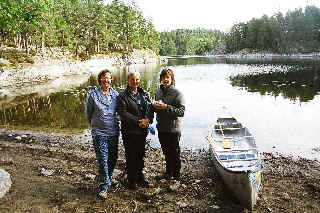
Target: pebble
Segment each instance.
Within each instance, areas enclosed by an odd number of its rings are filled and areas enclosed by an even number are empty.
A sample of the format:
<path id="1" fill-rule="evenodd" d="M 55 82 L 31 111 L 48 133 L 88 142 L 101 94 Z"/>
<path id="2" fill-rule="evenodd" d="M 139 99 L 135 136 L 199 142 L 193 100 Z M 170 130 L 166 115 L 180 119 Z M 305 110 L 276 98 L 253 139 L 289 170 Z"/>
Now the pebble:
<path id="1" fill-rule="evenodd" d="M 88 180 L 95 180 L 96 176 L 97 175 L 92 174 L 88 173 L 90 174 L 85 174 L 85 178 Z"/>
<path id="2" fill-rule="evenodd" d="M 181 201 L 177 202 L 177 205 L 182 208 L 186 207 L 189 205 L 187 203 L 183 202 L 179 202 Z"/>
<path id="3" fill-rule="evenodd" d="M 201 182 L 201 180 L 195 180 L 194 183 L 197 184 Z"/>
<path id="4" fill-rule="evenodd" d="M 39 169 L 42 175 L 45 176 L 49 176 L 54 175 L 52 174 L 56 171 L 54 170 L 47 170 L 43 168 L 41 168 Z"/>
<path id="5" fill-rule="evenodd" d="M 11 163 L 9 164 L 13 163 L 13 159 L 9 157 L 1 157 L 0 160 L 0 162 L 5 163 Z"/>
<path id="6" fill-rule="evenodd" d="M 220 207 L 216 205 L 211 205 L 209 208 L 213 210 L 213 209 L 217 210 L 215 209 L 220 209 Z"/>
<path id="7" fill-rule="evenodd" d="M 289 195 L 287 194 L 289 193 L 284 193 L 283 196 L 284 199 L 288 201 L 291 200 Z"/>
<path id="8" fill-rule="evenodd" d="M 17 136 L 13 139 L 20 140 L 18 141 L 22 140 L 22 137 L 21 136 Z"/>
<path id="9" fill-rule="evenodd" d="M 5 195 L 9 190 L 11 186 L 12 182 L 11 178 L 9 173 L 2 169 L 0 169 L 0 199 L 4 197 Z"/>
<path id="10" fill-rule="evenodd" d="M 174 192 L 177 191 L 178 191 L 178 188 L 179 190 L 181 184 L 179 183 L 181 182 L 176 181 L 171 185 L 169 187 L 170 191 Z"/>
<path id="11" fill-rule="evenodd" d="M 113 177 L 116 178 L 122 175 L 122 171 L 118 169 L 114 169 L 113 173 Z"/>

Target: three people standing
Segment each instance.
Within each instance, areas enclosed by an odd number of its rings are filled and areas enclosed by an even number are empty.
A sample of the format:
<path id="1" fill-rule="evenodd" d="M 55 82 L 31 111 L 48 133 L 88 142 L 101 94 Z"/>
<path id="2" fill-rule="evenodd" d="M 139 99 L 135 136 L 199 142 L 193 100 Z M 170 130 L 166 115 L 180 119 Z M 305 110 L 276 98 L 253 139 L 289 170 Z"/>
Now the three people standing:
<path id="1" fill-rule="evenodd" d="M 181 92 L 175 88 L 175 81 L 174 72 L 170 69 L 163 69 L 160 74 L 160 87 L 156 93 L 154 105 L 152 104 L 148 93 L 140 87 L 140 72 L 130 72 L 128 76 L 128 84 L 126 89 L 120 94 L 111 87 L 112 79 L 112 73 L 108 70 L 101 71 L 98 75 L 99 86 L 91 89 L 86 101 L 86 112 L 87 118 L 92 127 L 92 138 L 98 164 L 99 178 L 99 196 L 106 199 L 108 195 L 108 190 L 112 182 L 112 176 L 118 157 L 119 127 L 118 115 L 120 116 L 121 122 L 121 132 L 125 150 L 126 166 L 128 181 L 128 188 L 134 190 L 138 187 L 149 187 L 149 183 L 146 179 L 143 173 L 145 152 L 146 138 L 148 134 L 148 127 L 153 121 L 154 113 L 156 111 L 158 136 L 162 150 L 165 156 L 166 166 L 165 178 L 170 179 L 179 180 L 181 167 L 180 153 L 181 119 L 184 115 L 185 111 L 185 103 L 184 98 Z"/>

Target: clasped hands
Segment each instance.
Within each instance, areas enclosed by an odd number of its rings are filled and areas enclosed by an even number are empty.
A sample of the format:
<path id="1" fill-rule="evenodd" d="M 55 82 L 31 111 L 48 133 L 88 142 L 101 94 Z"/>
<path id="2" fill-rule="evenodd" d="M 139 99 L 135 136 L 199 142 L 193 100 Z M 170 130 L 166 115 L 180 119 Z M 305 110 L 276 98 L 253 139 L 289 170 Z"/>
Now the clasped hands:
<path id="1" fill-rule="evenodd" d="M 139 120 L 139 126 L 142 128 L 147 128 L 149 125 L 150 120 L 148 119 L 143 119 Z"/>
<path id="2" fill-rule="evenodd" d="M 165 103 L 161 101 L 155 101 L 153 104 L 153 105 L 156 109 L 163 110 L 167 109 L 168 107 L 169 106 Z"/>

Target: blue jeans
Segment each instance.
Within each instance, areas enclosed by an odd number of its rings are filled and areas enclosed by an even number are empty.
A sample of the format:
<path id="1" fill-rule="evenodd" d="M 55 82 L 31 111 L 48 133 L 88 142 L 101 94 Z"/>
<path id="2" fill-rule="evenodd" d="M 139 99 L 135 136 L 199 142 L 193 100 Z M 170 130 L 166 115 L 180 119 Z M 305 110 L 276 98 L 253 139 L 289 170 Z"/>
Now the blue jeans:
<path id="1" fill-rule="evenodd" d="M 100 188 L 100 190 L 106 190 L 111 186 L 112 180 L 112 175 L 117 162 L 118 156 L 118 149 L 119 135 L 113 136 L 104 136 L 97 135 L 93 136 L 93 144 L 95 151 L 98 164 L 98 171 L 99 175 L 98 177 Z"/>

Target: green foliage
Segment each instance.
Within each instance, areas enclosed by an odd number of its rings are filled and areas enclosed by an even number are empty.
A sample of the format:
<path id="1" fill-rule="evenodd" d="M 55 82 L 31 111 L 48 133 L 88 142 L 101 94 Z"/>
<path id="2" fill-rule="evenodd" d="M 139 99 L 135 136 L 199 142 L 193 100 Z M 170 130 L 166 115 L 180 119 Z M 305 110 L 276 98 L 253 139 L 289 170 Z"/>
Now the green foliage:
<path id="1" fill-rule="evenodd" d="M 117 51 L 123 54 L 130 54 L 133 49 L 141 49 L 148 48 L 157 52 L 159 48 L 159 36 L 152 23 L 144 18 L 142 12 L 136 7 L 134 3 L 125 3 L 122 1 L 114 1 L 110 4 L 106 5 L 103 0 L 2 0 L 0 3 L 0 42 L 7 41 L 14 43 L 16 46 L 25 48 L 29 54 L 29 45 L 36 46 L 36 52 L 39 48 L 57 46 L 67 48 L 77 56 L 84 58 L 96 53 Z"/>
<path id="2" fill-rule="evenodd" d="M 8 49 L 4 50 L 0 50 L 0 58 L 4 58 L 8 60 L 12 63 L 14 64 L 21 63 L 34 63 L 33 59 L 25 53 L 16 49 Z"/>
<path id="3" fill-rule="evenodd" d="M 202 55 L 210 53 L 215 49 L 218 44 L 223 43 L 225 35 L 221 32 L 216 30 L 208 30 L 199 28 L 194 30 L 182 29 L 175 30 L 170 32 L 164 32 L 160 33 L 160 52 L 159 50 L 160 55 Z"/>
<path id="4" fill-rule="evenodd" d="M 239 23 L 234 25 L 226 38 L 227 50 L 229 52 L 234 52 L 245 48 L 282 53 L 288 53 L 307 52 L 320 51 L 320 9 L 314 6 L 307 6 L 304 11 L 300 8 L 293 11 L 288 11 L 285 16 L 280 12 L 271 17 L 265 15 L 258 19 L 255 18 L 246 23 Z"/>

